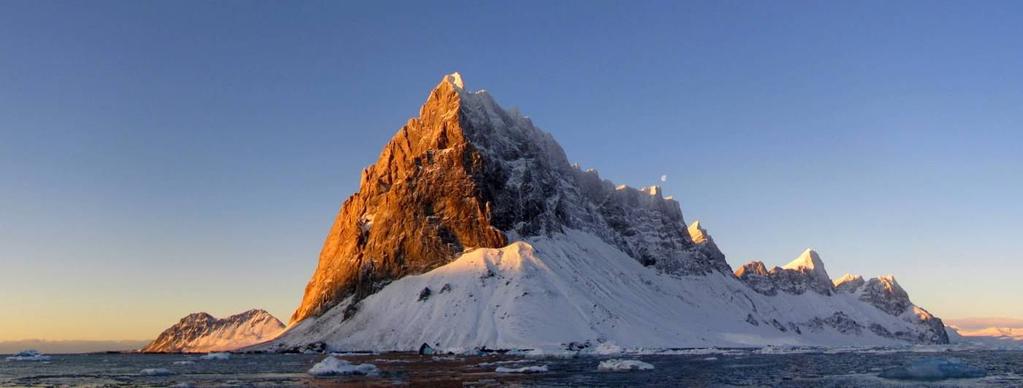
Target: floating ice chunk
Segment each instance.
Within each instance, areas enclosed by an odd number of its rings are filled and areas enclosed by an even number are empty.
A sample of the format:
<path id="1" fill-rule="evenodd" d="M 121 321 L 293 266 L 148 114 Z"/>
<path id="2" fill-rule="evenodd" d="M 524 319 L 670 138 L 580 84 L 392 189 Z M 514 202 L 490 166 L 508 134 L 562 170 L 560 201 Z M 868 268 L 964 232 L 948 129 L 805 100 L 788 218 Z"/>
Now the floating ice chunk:
<path id="1" fill-rule="evenodd" d="M 205 355 L 199 357 L 200 359 L 205 360 L 228 360 L 232 354 L 224 352 L 212 352 Z"/>
<path id="2" fill-rule="evenodd" d="M 965 364 L 960 360 L 953 358 L 948 359 L 928 357 L 919 359 L 906 366 L 888 369 L 880 373 L 880 377 L 892 379 L 931 381 L 956 378 L 978 378 L 983 377 L 987 374 L 983 369 Z"/>
<path id="3" fill-rule="evenodd" d="M 358 356 L 375 355 L 378 353 L 366 351 L 341 351 L 339 352 L 333 352 L 327 353 L 331 356 L 341 357 L 348 356 Z"/>
<path id="4" fill-rule="evenodd" d="M 24 350 L 12 356 L 6 357 L 6 361 L 45 361 L 50 360 L 50 356 L 44 355 L 37 351 L 32 349 L 27 349 L 29 350 Z"/>
<path id="5" fill-rule="evenodd" d="M 148 368 L 140 370 L 139 374 L 143 376 L 166 376 L 171 375 L 174 373 L 168 369 L 164 368 Z"/>
<path id="6" fill-rule="evenodd" d="M 543 365 L 541 366 L 526 366 L 518 368 L 499 367 L 494 371 L 497 373 L 541 373 L 548 372 L 548 365 Z"/>
<path id="7" fill-rule="evenodd" d="M 345 360 L 339 359 L 332 356 L 328 356 L 320 362 L 314 365 L 307 373 L 316 376 L 362 375 L 375 376 L 379 374 L 378 368 L 372 364 L 353 364 Z"/>
<path id="8" fill-rule="evenodd" d="M 623 348 L 617 345 L 612 342 L 605 342 L 599 344 L 594 350 L 594 354 L 605 355 L 619 354 L 623 353 Z"/>
<path id="9" fill-rule="evenodd" d="M 782 355 L 793 354 L 812 353 L 821 352 L 822 348 L 809 347 L 787 346 L 777 346 L 769 345 L 753 351 L 757 354 L 777 354 Z"/>
<path id="10" fill-rule="evenodd" d="M 194 361 L 190 360 L 182 360 L 178 361 L 174 361 L 173 364 L 176 365 L 189 365 L 194 364 Z"/>
<path id="11" fill-rule="evenodd" d="M 610 359 L 601 362 L 598 366 L 598 370 L 605 371 L 620 371 L 643 370 L 653 370 L 654 366 L 651 364 L 637 360 L 617 359 Z"/>

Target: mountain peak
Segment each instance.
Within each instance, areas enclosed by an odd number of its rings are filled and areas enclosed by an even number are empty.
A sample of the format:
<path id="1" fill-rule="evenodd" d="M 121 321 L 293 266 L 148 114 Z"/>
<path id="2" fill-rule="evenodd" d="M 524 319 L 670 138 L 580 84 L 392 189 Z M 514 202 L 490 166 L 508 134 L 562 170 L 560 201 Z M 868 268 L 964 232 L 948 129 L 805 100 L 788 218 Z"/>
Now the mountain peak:
<path id="1" fill-rule="evenodd" d="M 942 329 L 904 320 L 897 314 L 877 314 L 874 305 L 904 307 L 905 298 L 889 298 L 879 279 L 867 305 L 845 294 L 831 300 L 835 290 L 816 251 L 807 250 L 784 269 L 755 262 L 744 266 L 734 273 L 701 222 L 686 223 L 678 201 L 666 199 L 658 187 L 638 189 L 614 183 L 571 163 L 554 138 L 517 112 L 503 109 L 487 92 L 465 92 L 461 74 L 444 75 L 415 118 L 410 119 L 385 146 L 376 162 L 363 170 L 359 191 L 347 199 L 338 211 L 290 328 L 273 340 L 249 350 L 289 351 L 316 348 L 327 350 L 411 350 L 426 344 L 439 349 L 486 347 L 503 349 L 552 347 L 567 340 L 615 341 L 629 346 L 660 343 L 669 346 L 815 343 L 841 334 L 869 336 L 873 342 L 901 339 L 924 342 L 942 342 L 938 337 L 895 337 L 896 333 L 922 333 Z M 567 305 L 586 307 L 568 318 L 544 313 Z M 502 321 L 482 328 L 478 322 L 500 316 Z M 635 305 L 658 310 L 646 315 Z"/>
<path id="2" fill-rule="evenodd" d="M 179 321 L 183 322 L 211 321 L 217 319 L 209 314 L 205 312 L 197 312 L 195 313 L 191 313 L 184 317 Z"/>
<path id="3" fill-rule="evenodd" d="M 894 275 L 882 275 L 877 278 L 879 284 L 884 288 L 886 292 L 894 294 L 905 294 L 905 291 L 897 281 Z"/>
<path id="4" fill-rule="evenodd" d="M 598 235 L 644 265 L 678 274 L 731 273 L 731 269 L 714 244 L 704 244 L 697 249 L 686 234 L 686 226 L 678 202 L 663 199 L 660 188 L 615 190 L 615 184 L 573 167 L 556 140 L 519 113 L 503 109 L 490 94 L 480 92 L 466 93 L 460 73 L 446 74 L 420 110 L 420 116 L 409 120 L 388 142 L 377 161 L 363 171 L 359 191 L 344 202 L 324 243 L 318 264 L 291 322 L 319 315 L 348 299 L 353 306 L 394 279 L 423 273 L 446 264 L 469 248 L 496 248 L 506 245 L 509 240 L 561 233 L 567 229 L 582 230 Z M 357 313 L 357 307 L 350 308 L 345 318 Z"/>
<path id="5" fill-rule="evenodd" d="M 458 89 L 464 89 L 464 86 L 461 74 L 458 72 L 454 72 L 444 76 L 442 82 L 450 83 Z"/>
<path id="6" fill-rule="evenodd" d="M 788 269 L 800 271 L 805 271 L 812 272 L 821 277 L 831 280 L 825 269 L 824 265 L 817 252 L 811 248 L 807 248 L 799 257 L 782 267 Z"/>

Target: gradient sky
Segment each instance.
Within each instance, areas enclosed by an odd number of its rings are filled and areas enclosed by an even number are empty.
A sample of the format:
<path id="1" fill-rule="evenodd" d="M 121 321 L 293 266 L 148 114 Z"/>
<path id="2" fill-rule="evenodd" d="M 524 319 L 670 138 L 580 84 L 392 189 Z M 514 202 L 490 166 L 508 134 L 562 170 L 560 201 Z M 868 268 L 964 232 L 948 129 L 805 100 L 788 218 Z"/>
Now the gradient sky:
<path id="1" fill-rule="evenodd" d="M 0 339 L 149 339 L 187 313 L 202 310 L 221 316 L 260 306 L 285 320 L 298 303 L 339 203 L 357 189 L 360 170 L 374 161 L 386 140 L 413 115 L 443 74 L 460 70 L 469 89 L 486 88 L 506 107 L 517 107 L 559 140 L 572 160 L 618 183 L 648 186 L 667 174 L 664 191 L 680 200 L 687 220 L 701 219 L 734 266 L 753 258 L 780 266 L 809 246 L 818 249 L 831 275 L 895 273 L 914 301 L 942 317 L 991 316 L 1023 317 L 1023 253 L 1023 47 L 1023 3 L 1015 1 L 613 2 L 584 1 L 349 4 L 345 2 L 90 2 L 0 1 Z"/>

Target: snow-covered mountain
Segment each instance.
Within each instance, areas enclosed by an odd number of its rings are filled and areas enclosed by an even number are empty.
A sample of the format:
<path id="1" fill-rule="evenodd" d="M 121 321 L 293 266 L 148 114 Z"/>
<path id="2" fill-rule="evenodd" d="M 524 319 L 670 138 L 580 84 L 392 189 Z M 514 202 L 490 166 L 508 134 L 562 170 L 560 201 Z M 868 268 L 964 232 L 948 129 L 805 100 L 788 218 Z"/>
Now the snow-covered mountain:
<path id="1" fill-rule="evenodd" d="M 205 352 L 233 350 L 266 341 L 275 337 L 283 331 L 285 327 L 283 323 L 264 310 L 255 309 L 220 319 L 203 312 L 190 314 L 160 334 L 158 338 L 141 349 L 142 352 Z"/>
<path id="2" fill-rule="evenodd" d="M 327 237 L 317 267 L 287 331 L 257 350 L 285 350 L 320 342 L 336 350 L 412 350 L 424 343 L 443 348 L 529 348 L 552 349 L 608 343 L 626 347 L 805 345 L 871 345 L 905 343 L 947 343 L 942 322 L 914 304 L 891 277 L 864 280 L 849 276 L 835 286 L 817 252 L 808 250 L 786 266 L 769 269 L 761 262 L 747 263 L 734 273 L 711 236 L 698 221 L 687 227 L 678 203 L 655 187 L 636 189 L 601 179 L 597 172 L 572 165 L 553 138 L 519 113 L 502 109 L 486 91 L 469 92 L 458 73 L 446 76 L 430 94 L 419 115 L 396 133 L 374 164 L 363 170 L 359 192 L 344 202 Z"/>

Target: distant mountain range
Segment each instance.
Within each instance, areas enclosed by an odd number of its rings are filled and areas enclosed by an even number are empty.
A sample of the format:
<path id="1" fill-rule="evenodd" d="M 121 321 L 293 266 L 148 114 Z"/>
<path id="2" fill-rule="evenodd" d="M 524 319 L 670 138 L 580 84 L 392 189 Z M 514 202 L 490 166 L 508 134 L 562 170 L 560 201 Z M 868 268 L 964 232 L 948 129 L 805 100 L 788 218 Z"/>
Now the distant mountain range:
<path id="1" fill-rule="evenodd" d="M 966 341 L 973 340 L 991 341 L 996 340 L 1004 344 L 1015 343 L 1023 346 L 1023 319 L 1003 318 L 963 318 L 950 320 L 947 325 Z"/>
<path id="2" fill-rule="evenodd" d="M 44 353 L 58 354 L 75 353 L 85 353 L 115 351 L 134 351 L 148 344 L 151 340 L 126 340 L 116 341 L 94 340 L 60 340 L 56 341 L 33 339 L 26 340 L 6 341 L 0 341 L 0 354 L 12 354 L 27 349 L 34 349 Z"/>

